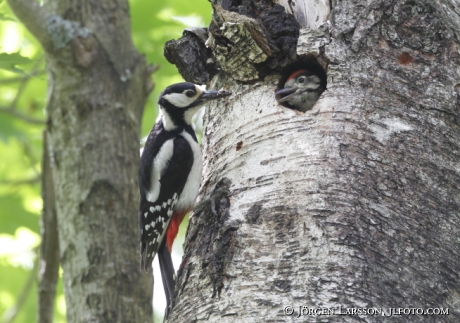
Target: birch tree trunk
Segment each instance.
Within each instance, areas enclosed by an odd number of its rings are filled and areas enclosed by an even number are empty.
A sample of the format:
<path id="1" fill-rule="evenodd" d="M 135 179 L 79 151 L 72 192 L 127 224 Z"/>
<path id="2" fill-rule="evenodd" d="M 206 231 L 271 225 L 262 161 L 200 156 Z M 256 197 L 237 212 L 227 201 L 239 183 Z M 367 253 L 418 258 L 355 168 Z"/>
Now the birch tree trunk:
<path id="1" fill-rule="evenodd" d="M 54 184 L 61 264 L 64 270 L 64 282 L 68 322 L 152 322 L 151 296 L 152 292 L 151 278 L 139 272 L 139 262 L 136 214 L 138 194 L 137 189 L 137 169 L 139 154 L 139 133 L 141 116 L 146 98 L 152 86 L 149 82 L 149 70 L 143 57 L 136 51 L 131 40 L 128 2 L 124 0 L 90 0 L 86 1 L 50 0 L 43 7 L 33 0 L 7 0 L 15 13 L 42 45 L 46 52 L 49 88 L 48 97 L 47 145 Z M 43 315 L 43 323 L 50 319 Z"/>
<path id="2" fill-rule="evenodd" d="M 182 39 L 166 44 L 166 57 L 177 65 L 185 79 L 207 81 L 212 89 L 222 87 L 234 93 L 228 100 L 208 106 L 203 137 L 204 177 L 200 195 L 203 202 L 193 215 L 187 233 L 184 258 L 179 272 L 176 302 L 167 322 L 458 322 L 460 298 L 460 130 L 460 4 L 454 0 L 387 1 L 330 1 L 329 23 L 316 29 L 302 29 L 283 8 L 269 1 L 225 1 L 214 4 L 214 19 L 208 31 L 187 30 Z M 322 66 L 327 76 L 327 89 L 312 110 L 303 114 L 278 105 L 273 93 L 292 63 L 309 66 Z M 192 67 L 201 66 L 198 72 L 185 63 L 185 58 L 195 62 Z M 318 308 L 329 310 L 328 315 L 310 311 Z M 414 308 L 409 314 L 391 308 Z M 370 313 L 358 315 L 358 309 L 371 309 Z"/>

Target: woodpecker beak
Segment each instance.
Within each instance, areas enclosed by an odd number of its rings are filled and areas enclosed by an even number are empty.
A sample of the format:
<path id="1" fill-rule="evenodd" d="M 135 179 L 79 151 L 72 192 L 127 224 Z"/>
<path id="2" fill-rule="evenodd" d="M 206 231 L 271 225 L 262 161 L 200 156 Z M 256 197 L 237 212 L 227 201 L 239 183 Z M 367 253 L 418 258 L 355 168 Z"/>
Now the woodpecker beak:
<path id="1" fill-rule="evenodd" d="M 226 97 L 231 95 L 233 93 L 222 90 L 214 91 L 216 90 L 206 90 L 208 91 L 203 91 L 201 97 L 200 95 L 200 100 L 204 102 L 205 102 Z"/>
<path id="2" fill-rule="evenodd" d="M 290 100 L 298 90 L 297 88 L 284 88 L 280 90 L 279 90 L 276 92 L 275 93 L 276 97 L 282 96 L 279 100 L 278 98 L 278 102 L 284 102 Z"/>

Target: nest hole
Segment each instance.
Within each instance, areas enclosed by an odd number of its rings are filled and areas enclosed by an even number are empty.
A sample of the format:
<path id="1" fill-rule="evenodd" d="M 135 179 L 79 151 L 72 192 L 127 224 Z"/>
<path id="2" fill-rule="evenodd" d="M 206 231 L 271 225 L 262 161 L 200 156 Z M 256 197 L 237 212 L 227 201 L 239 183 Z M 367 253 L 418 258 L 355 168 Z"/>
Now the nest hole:
<path id="1" fill-rule="evenodd" d="M 314 56 L 307 56 L 287 66 L 283 71 L 280 78 L 276 88 L 275 92 L 284 88 L 284 86 L 290 75 L 299 70 L 307 70 L 313 74 L 318 76 L 321 81 L 321 86 L 325 91 L 327 88 L 327 78 L 326 71 Z M 285 107 L 292 109 L 297 109 L 286 102 L 279 102 L 279 104 Z M 277 102 L 280 98 L 281 100 L 281 95 L 276 95 Z"/>

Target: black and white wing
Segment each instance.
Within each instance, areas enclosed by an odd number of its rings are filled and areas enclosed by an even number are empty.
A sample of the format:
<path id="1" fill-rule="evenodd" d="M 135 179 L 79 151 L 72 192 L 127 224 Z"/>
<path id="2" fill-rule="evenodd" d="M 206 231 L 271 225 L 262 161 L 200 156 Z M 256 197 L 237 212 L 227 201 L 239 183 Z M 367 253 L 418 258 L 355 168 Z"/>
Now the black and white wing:
<path id="1" fill-rule="evenodd" d="M 139 175 L 139 179 L 141 187 L 141 194 L 139 206 L 139 223 L 141 246 L 141 269 L 148 270 L 165 237 L 166 232 L 193 164 L 194 158 L 192 149 L 186 139 L 181 136 L 176 135 L 171 138 L 163 138 L 161 132 L 158 136 L 152 136 L 145 145 L 151 145 L 146 156 L 142 155 Z M 156 154 L 151 152 L 156 150 Z"/>

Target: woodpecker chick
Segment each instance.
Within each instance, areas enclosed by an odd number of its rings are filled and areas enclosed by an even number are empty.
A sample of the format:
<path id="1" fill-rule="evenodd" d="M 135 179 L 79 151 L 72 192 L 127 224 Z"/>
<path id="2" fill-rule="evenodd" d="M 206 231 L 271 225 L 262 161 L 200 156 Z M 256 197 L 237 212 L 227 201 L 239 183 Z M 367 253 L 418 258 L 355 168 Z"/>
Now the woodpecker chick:
<path id="1" fill-rule="evenodd" d="M 324 90 L 324 88 L 321 83 L 321 79 L 307 70 L 303 69 L 291 74 L 286 81 L 283 89 L 278 90 L 275 94 L 279 103 L 287 103 L 289 107 L 296 109 L 303 112 L 310 110 L 316 102 Z"/>
<path id="2" fill-rule="evenodd" d="M 140 160 L 139 175 L 139 184 L 140 194 L 138 218 L 139 224 L 141 263 L 141 269 L 147 271 L 151 266 L 154 257 L 158 252 L 161 273 L 167 302 L 167 312 L 173 302 L 175 283 L 175 271 L 172 263 L 171 254 L 172 245 L 184 216 L 193 209 L 200 185 L 202 173 L 202 160 L 201 151 L 191 124 L 192 117 L 207 102 L 229 96 L 232 93 L 221 90 L 217 91 L 206 91 L 203 87 L 187 82 L 170 85 L 161 94 L 159 100 L 161 118 L 153 127 L 148 137 Z"/>

